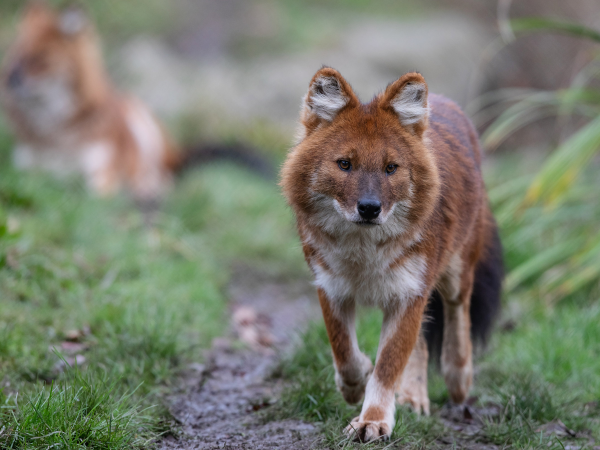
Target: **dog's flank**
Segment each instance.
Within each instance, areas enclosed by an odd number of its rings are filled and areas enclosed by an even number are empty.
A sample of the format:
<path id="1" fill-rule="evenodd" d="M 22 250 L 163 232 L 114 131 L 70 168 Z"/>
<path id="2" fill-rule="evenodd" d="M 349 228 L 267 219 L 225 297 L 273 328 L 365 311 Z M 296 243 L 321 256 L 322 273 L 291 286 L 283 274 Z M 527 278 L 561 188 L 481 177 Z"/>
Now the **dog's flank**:
<path id="1" fill-rule="evenodd" d="M 91 190 L 101 195 L 108 195 L 125 188 L 140 200 L 156 199 L 162 195 L 170 183 L 171 174 L 168 166 L 176 156 L 173 146 L 161 126 L 143 104 L 116 91 L 105 72 L 95 31 L 90 21 L 80 9 L 71 7 L 61 11 L 55 11 L 40 1 L 28 4 L 20 24 L 16 40 L 9 50 L 3 65 L 0 83 L 2 102 L 18 140 L 14 156 L 16 165 L 22 168 L 43 168 L 59 174 L 73 172 L 83 174 Z"/>
<path id="2" fill-rule="evenodd" d="M 475 277 L 470 302 L 471 336 L 474 342 L 483 348 L 487 342 L 494 320 L 499 312 L 501 299 L 501 289 L 504 272 L 502 253 L 502 246 L 496 224 L 491 217 L 492 225 L 488 231 L 493 234 L 486 241 L 486 247 L 483 254 L 479 260 L 475 272 Z M 442 295 L 435 289 L 430 297 L 423 326 L 429 352 L 437 363 L 441 352 L 444 328 L 444 315 Z"/>
<path id="3" fill-rule="evenodd" d="M 364 395 L 362 412 L 345 431 L 365 441 L 389 436 L 394 424 L 395 392 L 399 394 L 398 400 L 426 413 L 430 410 L 426 384 L 428 350 L 421 325 L 428 300 L 433 293 L 442 300 L 445 314 L 441 350 L 442 368 L 452 401 L 460 403 L 466 398 L 472 381 L 471 300 L 487 307 L 491 313 L 482 315 L 484 326 L 476 323 L 473 328 L 482 332 L 488 328 L 499 297 L 501 270 L 487 270 L 490 260 L 497 260 L 500 247 L 495 244 L 497 233 L 489 208 L 480 169 L 480 153 L 477 135 L 469 121 L 455 104 L 442 97 L 428 94 L 427 84 L 419 73 L 409 73 L 391 84 L 368 104 L 361 104 L 346 80 L 336 70 L 324 67 L 312 78 L 301 113 L 300 141 L 290 152 L 282 170 L 282 189 L 295 214 L 306 259 L 315 276 L 326 325 L 333 351 L 337 385 L 347 402 L 357 402 Z M 385 314 L 375 369 L 358 348 L 353 322 L 356 303 L 380 307 Z M 473 292 L 473 286 L 484 281 L 487 273 L 490 301 L 481 301 L 481 290 Z"/>

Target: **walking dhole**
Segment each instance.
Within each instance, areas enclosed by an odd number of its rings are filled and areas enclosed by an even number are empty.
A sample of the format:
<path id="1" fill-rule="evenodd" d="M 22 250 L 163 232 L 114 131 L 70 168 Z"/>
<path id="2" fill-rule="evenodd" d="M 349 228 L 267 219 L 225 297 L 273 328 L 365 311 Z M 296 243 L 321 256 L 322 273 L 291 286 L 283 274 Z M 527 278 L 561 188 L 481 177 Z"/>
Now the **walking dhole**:
<path id="1" fill-rule="evenodd" d="M 418 73 L 408 73 L 392 83 L 369 103 L 361 103 L 346 80 L 335 69 L 324 67 L 313 77 L 301 111 L 301 129 L 297 144 L 290 152 L 282 170 L 282 191 L 295 214 L 306 260 L 313 272 L 333 355 L 337 387 L 348 402 L 355 403 L 364 398 L 361 412 L 346 429 L 346 433 L 364 442 L 389 437 L 394 427 L 395 401 L 410 404 L 415 410 L 430 413 L 427 386 L 428 348 L 423 327 L 432 326 L 424 321 L 429 298 L 442 298 L 444 315 L 441 367 L 452 401 L 459 404 L 466 400 L 473 378 L 471 328 L 471 311 L 480 311 L 482 324 L 474 323 L 473 330 L 485 332 L 499 303 L 502 274 L 501 249 L 496 226 L 489 207 L 480 168 L 481 157 L 476 130 L 457 105 L 443 97 L 429 94 L 425 79 Z M 358 348 L 354 322 L 356 304 L 380 307 L 384 314 L 376 365 Z"/>

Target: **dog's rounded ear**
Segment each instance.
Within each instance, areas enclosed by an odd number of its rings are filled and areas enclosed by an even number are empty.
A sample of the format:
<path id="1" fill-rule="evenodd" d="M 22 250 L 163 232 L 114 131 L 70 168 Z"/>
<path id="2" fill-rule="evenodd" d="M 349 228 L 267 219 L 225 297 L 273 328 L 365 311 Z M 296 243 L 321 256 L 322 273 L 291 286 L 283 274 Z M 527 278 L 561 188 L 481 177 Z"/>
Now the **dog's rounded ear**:
<path id="1" fill-rule="evenodd" d="M 324 123 L 331 123 L 344 108 L 357 106 L 359 102 L 350 85 L 341 75 L 337 70 L 327 67 L 322 67 L 313 77 L 309 85 L 309 89 L 303 101 L 301 113 L 301 124 L 303 128 L 302 137 L 308 135 L 320 125 Z"/>
<path id="2" fill-rule="evenodd" d="M 21 33 L 28 34 L 36 30 L 54 28 L 56 18 L 55 13 L 47 3 L 45 0 L 30 0 L 24 8 L 22 19 L 20 26 Z"/>
<path id="3" fill-rule="evenodd" d="M 32 16 L 47 15 L 52 13 L 52 11 L 48 4 L 43 0 L 31 0 L 27 2 L 27 3 L 24 9 L 24 16 Z"/>
<path id="4" fill-rule="evenodd" d="M 66 36 L 76 36 L 86 30 L 90 22 L 84 10 L 80 7 L 76 5 L 71 5 L 62 10 L 60 13 L 58 22 L 60 31 Z"/>
<path id="5" fill-rule="evenodd" d="M 388 86 L 382 97 L 381 106 L 394 112 L 398 117 L 401 124 L 415 134 L 422 135 L 427 128 L 429 112 L 428 99 L 428 88 L 424 78 L 421 74 L 415 72 L 406 74 L 393 83 Z"/>

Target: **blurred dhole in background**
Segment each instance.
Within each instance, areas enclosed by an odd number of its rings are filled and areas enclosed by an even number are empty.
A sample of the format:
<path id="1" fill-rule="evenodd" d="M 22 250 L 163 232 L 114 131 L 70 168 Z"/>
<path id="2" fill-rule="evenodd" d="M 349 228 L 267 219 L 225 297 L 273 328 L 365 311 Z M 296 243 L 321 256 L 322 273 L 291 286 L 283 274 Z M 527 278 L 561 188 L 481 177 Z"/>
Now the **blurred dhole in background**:
<path id="1" fill-rule="evenodd" d="M 255 148 L 276 167 L 292 143 L 300 101 L 314 72 L 324 63 L 341 71 L 364 100 L 407 71 L 418 70 L 425 76 L 431 91 L 447 95 L 465 108 L 479 128 L 486 151 L 485 166 L 489 195 L 502 232 L 507 270 L 503 316 L 486 355 L 481 359 L 477 395 L 505 406 L 503 415 L 483 431 L 487 442 L 525 448 L 543 424 L 559 418 L 586 439 L 599 439 L 600 366 L 598 355 L 600 307 L 600 183 L 598 154 L 600 147 L 600 6 L 596 0 L 442 0 L 438 1 L 288 0 L 92 0 L 81 3 L 99 30 L 109 73 L 121 89 L 137 95 L 157 114 L 180 145 L 241 142 Z M 56 180 L 46 174 L 16 172 L 11 165 L 12 136 L 0 115 L 0 389 L 3 407 L 0 411 L 0 444 L 8 449 L 85 442 L 90 448 L 127 448 L 148 446 L 170 425 L 167 411 L 155 406 L 173 386 L 176 373 L 199 356 L 227 322 L 227 284 L 238 273 L 253 270 L 277 280 L 308 279 L 291 218 L 274 182 L 232 164 L 206 164 L 178 179 L 149 229 L 140 212 L 124 197 L 101 201 L 90 196 L 79 179 Z M 319 324 L 286 364 L 282 373 L 293 382 L 280 413 L 331 424 L 353 414 L 335 394 L 328 361 L 329 353 Z M 0 4 L 0 54 L 4 54 L 12 41 L 24 1 L 4 0 Z M 375 352 L 377 316 L 366 314 L 362 324 L 367 351 Z M 442 383 L 433 376 L 430 398 L 440 406 L 446 401 Z M 416 425 L 410 437 L 417 441 L 438 428 Z M 91 433 L 90 424 L 105 432 Z M 306 401 L 308 391 L 317 403 Z"/>

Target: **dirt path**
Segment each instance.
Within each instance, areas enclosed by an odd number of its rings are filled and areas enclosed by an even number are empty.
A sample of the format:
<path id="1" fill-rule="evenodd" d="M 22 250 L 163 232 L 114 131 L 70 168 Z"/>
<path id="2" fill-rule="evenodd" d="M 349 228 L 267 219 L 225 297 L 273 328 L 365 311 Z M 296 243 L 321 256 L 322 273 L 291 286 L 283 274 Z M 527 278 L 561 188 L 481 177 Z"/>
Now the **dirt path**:
<path id="1" fill-rule="evenodd" d="M 282 387 L 280 382 L 272 380 L 270 376 L 280 357 L 292 344 L 300 329 L 312 318 L 320 314 L 311 285 L 307 281 L 281 282 L 270 281 L 246 270 L 233 277 L 236 281 L 230 288 L 232 327 L 222 338 L 215 340 L 207 355 L 204 365 L 195 365 L 183 380 L 181 391 L 169 398 L 170 410 L 173 416 L 181 425 L 181 435 L 177 437 L 169 436 L 159 443 L 160 449 L 308 449 L 318 439 L 317 428 L 310 424 L 293 420 L 264 422 L 256 412 L 270 405 L 277 399 Z"/>

